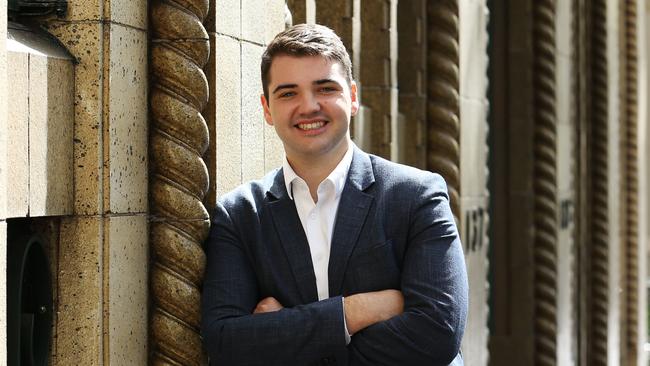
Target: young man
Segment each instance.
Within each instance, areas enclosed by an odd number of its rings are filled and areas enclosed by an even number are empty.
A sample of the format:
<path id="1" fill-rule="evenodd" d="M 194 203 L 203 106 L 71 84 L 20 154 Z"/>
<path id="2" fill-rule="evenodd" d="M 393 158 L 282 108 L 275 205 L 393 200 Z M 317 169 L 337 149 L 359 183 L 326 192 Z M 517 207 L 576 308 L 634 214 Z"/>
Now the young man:
<path id="1" fill-rule="evenodd" d="M 328 28 L 316 25 L 297 25 L 277 35 L 263 55 L 261 68 L 264 93 L 261 97 L 266 122 L 274 127 L 284 146 L 286 157 L 284 165 L 261 180 L 248 183 L 221 197 L 213 214 L 211 233 L 205 245 L 207 260 L 202 302 L 202 331 L 205 347 L 214 365 L 416 365 L 462 365 L 459 349 L 467 315 L 468 287 L 464 259 L 443 179 L 435 174 L 396 164 L 362 152 L 351 141 L 349 133 L 350 118 L 358 111 L 357 87 L 352 79 L 350 58 L 338 36 Z"/>

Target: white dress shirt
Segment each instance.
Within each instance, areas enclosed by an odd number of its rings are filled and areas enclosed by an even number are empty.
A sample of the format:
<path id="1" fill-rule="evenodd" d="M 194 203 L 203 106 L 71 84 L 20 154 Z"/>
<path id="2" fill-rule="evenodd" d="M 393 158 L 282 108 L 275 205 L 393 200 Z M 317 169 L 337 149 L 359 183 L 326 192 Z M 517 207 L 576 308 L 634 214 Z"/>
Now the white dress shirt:
<path id="1" fill-rule="evenodd" d="M 353 149 L 350 147 L 342 159 L 326 179 L 320 183 L 317 190 L 318 202 L 314 202 L 305 181 L 295 173 L 285 157 L 283 171 L 286 187 L 289 196 L 294 202 L 309 244 L 311 256 L 315 274 L 319 300 L 329 299 L 328 270 L 331 240 L 337 211 L 342 191 L 345 184 L 352 159 Z"/>
<path id="2" fill-rule="evenodd" d="M 324 181 L 320 183 L 317 190 L 318 199 L 315 204 L 305 181 L 295 173 L 285 156 L 283 170 L 286 188 L 289 196 L 294 202 L 309 245 L 315 276 L 319 301 L 329 298 L 328 268 L 330 255 L 331 241 L 334 225 L 342 191 L 344 187 L 353 157 L 353 149 L 351 145 L 339 163 Z M 351 341 L 344 315 L 343 316 L 346 344 Z"/>

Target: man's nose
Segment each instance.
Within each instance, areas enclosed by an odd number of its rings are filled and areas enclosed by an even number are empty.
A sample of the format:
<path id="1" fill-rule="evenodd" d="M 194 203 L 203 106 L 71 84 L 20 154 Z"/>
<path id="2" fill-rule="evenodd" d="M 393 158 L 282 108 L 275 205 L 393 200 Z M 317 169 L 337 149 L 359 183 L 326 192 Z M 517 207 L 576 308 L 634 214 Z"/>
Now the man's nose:
<path id="1" fill-rule="evenodd" d="M 314 113 L 320 111 L 321 107 L 320 102 L 317 97 L 317 96 L 312 93 L 303 93 L 301 101 L 299 108 L 299 113 L 302 115 L 309 115 Z"/>

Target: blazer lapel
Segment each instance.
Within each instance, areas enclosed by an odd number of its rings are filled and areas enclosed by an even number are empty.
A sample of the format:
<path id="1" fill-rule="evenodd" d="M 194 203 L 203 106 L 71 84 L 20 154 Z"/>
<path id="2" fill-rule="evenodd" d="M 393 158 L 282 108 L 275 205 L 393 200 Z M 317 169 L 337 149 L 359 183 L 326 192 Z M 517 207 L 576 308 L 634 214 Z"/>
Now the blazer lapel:
<path id="1" fill-rule="evenodd" d="M 367 216 L 374 196 L 364 192 L 374 181 L 374 176 L 370 159 L 368 155 L 360 150 L 355 145 L 353 158 L 346 183 L 340 199 L 331 245 L 328 272 L 330 297 L 340 293 L 344 276 L 349 258 L 358 241 L 359 235 Z"/>
<path id="2" fill-rule="evenodd" d="M 276 200 L 271 200 L 268 204 L 275 227 L 281 242 L 289 263 L 301 297 L 304 303 L 310 303 L 318 300 L 318 296 L 314 271 L 308 242 L 294 204 L 287 194 L 284 179 L 283 172 L 280 168 L 275 178 L 273 185 L 268 192 Z"/>

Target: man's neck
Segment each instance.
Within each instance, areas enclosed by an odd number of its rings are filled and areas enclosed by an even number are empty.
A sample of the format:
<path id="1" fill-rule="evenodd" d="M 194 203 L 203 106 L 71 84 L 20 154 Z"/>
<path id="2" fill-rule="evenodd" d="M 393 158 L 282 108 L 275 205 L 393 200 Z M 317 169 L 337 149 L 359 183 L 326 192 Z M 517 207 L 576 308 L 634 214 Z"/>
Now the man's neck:
<path id="1" fill-rule="evenodd" d="M 308 157 L 294 157 L 287 155 L 287 159 L 295 173 L 305 181 L 309 187 L 310 193 L 316 203 L 318 199 L 317 192 L 319 184 L 328 177 L 331 173 L 341 161 L 347 152 L 351 147 L 351 143 L 348 139 L 341 148 L 337 149 L 330 154 Z"/>

